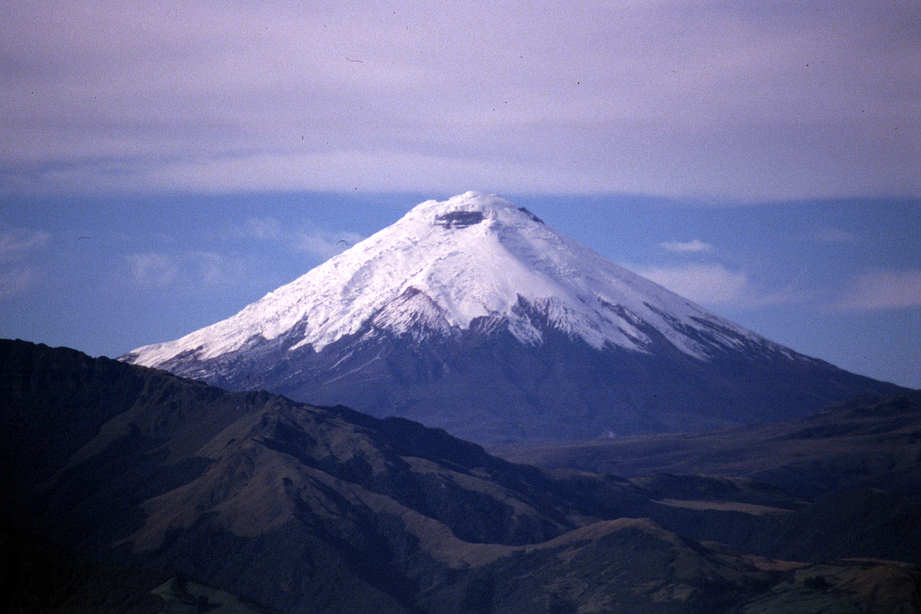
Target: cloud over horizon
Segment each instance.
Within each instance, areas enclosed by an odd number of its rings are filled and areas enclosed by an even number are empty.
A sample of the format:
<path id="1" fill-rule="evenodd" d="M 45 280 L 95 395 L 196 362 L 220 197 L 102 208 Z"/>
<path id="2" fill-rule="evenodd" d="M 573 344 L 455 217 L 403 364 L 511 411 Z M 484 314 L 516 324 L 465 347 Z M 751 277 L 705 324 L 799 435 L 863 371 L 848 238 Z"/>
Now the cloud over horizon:
<path id="1" fill-rule="evenodd" d="M 49 242 L 51 235 L 46 231 L 23 228 L 0 227 L 0 262 L 19 260 L 32 251 L 43 247 Z"/>
<path id="2" fill-rule="evenodd" d="M 692 253 L 711 252 L 715 249 L 711 244 L 697 239 L 685 242 L 677 241 L 668 241 L 659 243 L 659 246 L 668 251 L 680 253 Z"/>
<path id="3" fill-rule="evenodd" d="M 737 302 L 743 300 L 749 287 L 748 277 L 744 273 L 730 270 L 719 264 L 685 264 L 687 265 L 642 267 L 635 269 L 637 273 L 665 287 L 675 293 L 700 303 L 710 305 Z"/>
<path id="4" fill-rule="evenodd" d="M 212 251 L 192 249 L 175 252 L 135 252 L 125 256 L 129 279 L 139 288 L 146 290 L 164 290 L 168 289 L 201 290 L 220 284 L 234 284 L 241 273 L 238 263 L 231 262 L 222 254 Z"/>
<path id="5" fill-rule="evenodd" d="M 14 227 L 0 227 L 0 298 L 6 298 L 21 294 L 33 286 L 40 276 L 40 271 L 30 260 L 31 255 L 47 246 L 53 236 L 46 231 Z"/>
<path id="6" fill-rule="evenodd" d="M 854 233 L 833 227 L 825 226 L 815 233 L 814 238 L 821 243 L 834 244 L 854 243 L 858 239 Z"/>
<path id="7" fill-rule="evenodd" d="M 343 232 L 305 231 L 297 234 L 295 240 L 296 248 L 325 260 L 347 249 L 364 238 L 358 234 L 350 232 Z"/>
<path id="8" fill-rule="evenodd" d="M 872 311 L 921 307 L 921 270 L 906 270 L 900 271 L 880 270 L 861 274 L 852 279 L 843 296 L 835 306 L 839 309 L 850 311 Z"/>
<path id="9" fill-rule="evenodd" d="M 656 2 L 480 5 L 402 2 L 387 5 L 178 3 L 132 4 L 77 1 L 10 4 L 0 25 L 4 48 L 0 61 L 0 128 L 7 137 L 0 153 L 3 193 L 140 191 L 377 190 L 583 192 L 625 192 L 735 200 L 921 195 L 921 180 L 916 163 L 920 153 L 921 8 L 915 3 L 820 2 L 798 5 Z"/>
<path id="10" fill-rule="evenodd" d="M 171 285 L 178 276 L 180 269 L 174 258 L 168 255 L 154 252 L 142 252 L 128 255 L 127 259 L 131 276 L 138 286 L 146 288 L 162 288 Z"/>

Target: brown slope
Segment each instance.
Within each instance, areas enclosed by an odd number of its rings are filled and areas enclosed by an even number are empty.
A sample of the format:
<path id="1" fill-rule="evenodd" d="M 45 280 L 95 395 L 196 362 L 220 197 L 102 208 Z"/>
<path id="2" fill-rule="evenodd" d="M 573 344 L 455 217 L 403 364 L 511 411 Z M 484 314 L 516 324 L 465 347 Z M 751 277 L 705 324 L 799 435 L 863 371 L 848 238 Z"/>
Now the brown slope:
<path id="1" fill-rule="evenodd" d="M 264 393 L 229 393 L 158 372 L 25 343 L 0 342 L 0 401 L 9 449 L 5 477 L 12 492 L 29 494 L 5 509 L 13 536 L 38 532 L 80 561 L 90 557 L 119 572 L 92 573 L 64 596 L 67 604 L 97 612 L 98 596 L 117 590 L 134 592 L 120 602 L 147 612 L 149 591 L 165 594 L 164 580 L 179 573 L 195 586 L 196 594 L 240 598 L 254 607 L 279 611 L 477 612 L 640 610 L 645 611 L 711 611 L 757 599 L 792 572 L 758 570 L 743 557 L 711 550 L 644 520 L 615 519 L 656 510 L 642 489 L 618 479 L 576 474 L 553 478 L 539 470 L 502 461 L 473 445 L 405 420 L 378 420 L 341 408 L 316 408 Z M 149 576 L 128 571 L 144 568 L 157 570 Z"/>
<path id="2" fill-rule="evenodd" d="M 550 467 L 571 467 L 632 477 L 663 473 L 698 473 L 710 475 L 762 477 L 787 487 L 784 474 L 799 474 L 790 487 L 810 495 L 875 476 L 885 471 L 911 468 L 921 460 L 921 391 L 906 391 L 895 396 L 858 397 L 801 419 L 699 434 L 666 435 L 530 445 L 492 446 L 491 450 L 508 459 Z"/>
<path id="3" fill-rule="evenodd" d="M 686 509 L 688 513 L 658 520 L 700 539 L 720 539 L 737 547 L 778 556 L 814 560 L 861 556 L 895 559 L 918 563 L 921 545 L 921 445 L 921 392 L 911 392 L 893 397 L 855 399 L 801 420 L 695 435 L 665 436 L 511 448 L 499 451 L 504 457 L 556 467 L 570 466 L 586 470 L 618 472 L 633 477 L 632 481 L 657 500 Z M 734 529 L 728 525 L 731 518 L 723 514 L 723 532 L 715 531 L 713 519 L 728 505 L 754 505 L 780 508 L 789 512 L 769 518 L 754 533 L 746 522 Z"/>

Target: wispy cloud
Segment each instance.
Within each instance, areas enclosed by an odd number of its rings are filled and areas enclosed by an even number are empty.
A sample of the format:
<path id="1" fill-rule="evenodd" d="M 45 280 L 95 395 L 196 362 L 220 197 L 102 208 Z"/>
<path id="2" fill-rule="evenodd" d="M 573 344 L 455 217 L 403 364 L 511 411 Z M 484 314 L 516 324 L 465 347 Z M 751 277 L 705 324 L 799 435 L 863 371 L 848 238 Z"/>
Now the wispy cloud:
<path id="1" fill-rule="evenodd" d="M 204 284 L 209 286 L 226 282 L 231 281 L 232 277 L 229 273 L 227 259 L 222 255 L 216 252 L 206 251 L 193 251 L 185 255 L 185 259 L 190 262 L 191 266 L 189 267 L 193 272 Z"/>
<path id="2" fill-rule="evenodd" d="M 239 267 L 234 266 L 225 256 L 217 252 L 192 250 L 174 253 L 150 252 L 135 253 L 127 256 L 128 268 L 132 281 L 140 287 L 147 289 L 164 289 L 172 287 L 187 287 L 191 288 L 208 287 L 220 284 L 232 283 L 240 274 Z"/>
<path id="3" fill-rule="evenodd" d="M 140 286 L 146 288 L 163 288 L 169 286 L 177 277 L 180 269 L 178 264 L 174 258 L 165 254 L 152 252 L 133 253 L 127 257 L 130 273 L 134 281 Z"/>
<path id="4" fill-rule="evenodd" d="M 24 266 L 18 266 L 4 270 L 0 270 L 0 298 L 5 298 L 18 295 L 26 291 L 33 283 L 36 277 L 36 273 L 32 268 Z"/>
<path id="5" fill-rule="evenodd" d="M 715 249 L 711 244 L 697 239 L 685 242 L 677 241 L 670 241 L 659 243 L 659 246 L 671 252 L 684 253 L 694 253 L 711 252 Z"/>
<path id="6" fill-rule="evenodd" d="M 672 266 L 627 266 L 632 270 L 680 295 L 703 305 L 714 306 L 728 306 L 745 309 L 779 305 L 803 304 L 816 300 L 814 290 L 803 286 L 803 280 L 799 276 L 780 288 L 768 288 L 756 282 L 744 271 L 730 269 L 719 263 L 689 263 Z"/>
<path id="7" fill-rule="evenodd" d="M 312 231 L 299 233 L 296 240 L 296 247 L 300 250 L 322 258 L 327 259 L 349 248 L 363 238 L 360 234 L 349 232 L 332 232 Z"/>
<path id="8" fill-rule="evenodd" d="M 23 228 L 7 227 L 0 229 L 0 298 L 6 298 L 18 295 L 25 292 L 36 283 L 40 276 L 39 270 L 32 261 L 33 256 L 45 247 L 51 241 L 51 234 L 45 231 Z"/>
<path id="9" fill-rule="evenodd" d="M 232 228 L 229 234 L 236 238 L 242 238 L 262 240 L 281 240 L 286 234 L 280 221 L 276 218 L 269 216 L 263 217 L 249 217 L 241 224 Z"/>
<path id="10" fill-rule="evenodd" d="M 43 247 L 49 242 L 51 235 L 44 231 L 19 228 L 7 228 L 5 229 L 0 229 L 0 261 L 9 261 L 18 260 L 24 257 L 27 253 L 39 248 Z"/>
<path id="11" fill-rule="evenodd" d="M 275 217 L 267 216 L 265 217 L 251 217 L 230 229 L 225 236 L 241 239 L 279 242 L 298 252 L 307 253 L 320 258 L 325 259 L 347 249 L 365 237 L 351 231 L 333 231 L 314 227 L 308 222 L 299 228 L 285 225 Z"/>
<path id="12" fill-rule="evenodd" d="M 738 302 L 743 299 L 749 285 L 748 276 L 741 272 L 729 270 L 719 264 L 688 264 L 671 267 L 650 267 L 635 269 L 638 273 L 680 295 L 703 304 L 718 304 Z"/>
<path id="13" fill-rule="evenodd" d="M 816 241 L 823 243 L 836 244 L 851 243 L 855 242 L 857 238 L 854 233 L 833 227 L 824 227 L 815 233 L 814 237 Z"/>
<path id="14" fill-rule="evenodd" d="M 878 271 L 863 273 L 852 279 L 843 296 L 836 306 L 840 309 L 847 310 L 872 311 L 916 307 L 921 306 L 921 270 L 909 270 L 905 271 Z"/>

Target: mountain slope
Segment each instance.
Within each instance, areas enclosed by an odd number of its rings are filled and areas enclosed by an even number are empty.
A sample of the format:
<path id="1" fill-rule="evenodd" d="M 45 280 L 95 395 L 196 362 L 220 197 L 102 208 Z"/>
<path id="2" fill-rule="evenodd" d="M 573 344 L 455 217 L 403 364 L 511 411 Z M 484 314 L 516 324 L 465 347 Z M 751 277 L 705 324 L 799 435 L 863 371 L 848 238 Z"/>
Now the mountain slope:
<path id="1" fill-rule="evenodd" d="M 609 434 L 699 429 L 802 415 L 853 393 L 894 391 L 895 387 L 850 374 L 764 339 L 611 262 L 546 226 L 536 216 L 497 197 L 468 192 L 443 202 L 427 201 L 410 210 L 402 219 L 226 319 L 174 341 L 140 347 L 121 358 L 131 363 L 157 367 L 232 389 L 264 388 L 301 400 L 326 404 L 342 403 L 379 415 L 402 415 L 479 441 L 592 438 Z"/>
<path id="2" fill-rule="evenodd" d="M 494 449 L 494 453 L 517 462 L 526 462 L 548 467 L 617 474 L 629 478 L 656 499 L 687 510 L 728 509 L 727 502 L 742 502 L 789 509 L 790 513 L 779 515 L 771 528 L 764 527 L 732 543 L 734 547 L 760 551 L 781 558 L 823 557 L 828 559 L 851 556 L 856 552 L 877 558 L 921 562 L 921 526 L 918 522 L 921 510 L 921 391 L 911 391 L 893 397 L 854 399 L 802 419 L 704 434 L 664 435 L 613 440 L 513 446 Z M 675 530 L 687 525 L 670 524 L 662 515 L 655 518 Z M 695 538 L 727 539 L 696 531 Z"/>
<path id="3" fill-rule="evenodd" d="M 638 487 L 618 478 L 581 474 L 555 476 L 490 456 L 478 446 L 402 419 L 379 420 L 342 408 L 316 408 L 263 392 L 231 393 L 157 371 L 22 342 L 0 341 L 0 449 L 10 452 L 0 470 L 7 491 L 20 493 L 3 507 L 5 529 L 0 534 L 8 563 L 1 570 L 1 608 L 101 612 L 210 611 L 222 605 L 246 611 L 365 611 L 371 603 L 379 613 L 584 611 L 704 612 L 734 610 L 772 600 L 822 602 L 832 611 L 883 602 L 886 608 L 917 608 L 918 571 L 914 567 L 875 563 L 778 564 L 703 546 L 642 517 L 665 510 Z"/>

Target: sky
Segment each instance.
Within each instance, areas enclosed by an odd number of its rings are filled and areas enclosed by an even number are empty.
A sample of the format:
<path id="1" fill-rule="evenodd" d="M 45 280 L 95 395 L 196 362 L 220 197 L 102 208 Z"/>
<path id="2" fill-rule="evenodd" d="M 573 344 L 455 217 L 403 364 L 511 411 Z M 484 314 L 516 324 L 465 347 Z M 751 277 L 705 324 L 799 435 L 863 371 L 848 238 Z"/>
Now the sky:
<path id="1" fill-rule="evenodd" d="M 227 316 L 392 221 L 419 202 L 475 189 L 508 197 L 596 251 L 776 341 L 857 372 L 921 388 L 921 6 L 916 1 L 756 2 L 658 1 L 602 3 L 324 2 L 12 2 L 0 10 L 0 335 L 75 347 L 92 354 L 118 355 L 142 344 L 170 339 Z"/>

